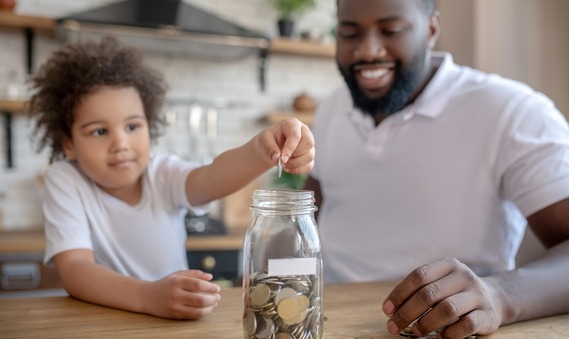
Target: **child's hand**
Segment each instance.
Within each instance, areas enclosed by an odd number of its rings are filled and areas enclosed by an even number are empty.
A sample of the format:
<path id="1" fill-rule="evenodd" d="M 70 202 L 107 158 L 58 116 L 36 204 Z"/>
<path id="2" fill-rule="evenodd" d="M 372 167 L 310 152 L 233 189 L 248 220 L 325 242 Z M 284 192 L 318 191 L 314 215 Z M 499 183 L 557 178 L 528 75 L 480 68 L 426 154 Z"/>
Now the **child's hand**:
<path id="1" fill-rule="evenodd" d="M 260 149 L 264 158 L 268 158 L 271 163 L 276 166 L 280 157 L 282 162 L 283 170 L 292 174 L 301 174 L 309 172 L 313 168 L 315 152 L 313 135 L 307 126 L 295 118 L 290 118 L 273 125 L 259 134 L 258 143 L 258 149 Z"/>
<path id="2" fill-rule="evenodd" d="M 175 319 L 198 319 L 210 314 L 218 303 L 221 297 L 219 293 L 220 287 L 215 284 L 210 282 L 212 275 L 198 270 L 188 270 L 176 272 L 158 281 L 154 282 L 149 285 L 149 294 L 143 296 L 146 300 L 146 305 L 148 313 L 161 317 Z"/>

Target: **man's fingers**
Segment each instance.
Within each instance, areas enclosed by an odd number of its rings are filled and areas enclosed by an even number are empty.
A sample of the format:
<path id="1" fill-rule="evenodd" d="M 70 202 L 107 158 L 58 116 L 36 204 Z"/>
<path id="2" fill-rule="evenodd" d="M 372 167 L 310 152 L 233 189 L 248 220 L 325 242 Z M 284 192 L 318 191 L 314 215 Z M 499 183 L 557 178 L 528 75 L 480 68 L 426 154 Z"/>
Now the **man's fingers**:
<path id="1" fill-rule="evenodd" d="M 451 261 L 457 261 L 454 259 L 443 259 L 419 267 L 413 271 L 400 282 L 392 291 L 385 300 L 383 304 L 383 311 L 388 315 L 392 314 L 404 303 L 421 288 L 451 273 L 455 265 L 457 264 Z"/>
<path id="2" fill-rule="evenodd" d="M 476 336 L 469 337 L 474 334 L 483 335 L 491 334 L 494 330 L 487 331 L 483 328 L 492 326 L 489 324 L 487 315 L 482 310 L 475 310 L 465 315 L 452 324 L 442 329 L 440 332 L 443 338 L 476 338 Z"/>
<path id="3" fill-rule="evenodd" d="M 414 326 L 415 333 L 425 335 L 431 332 L 457 322 L 461 317 L 469 313 L 477 308 L 476 302 L 468 292 L 464 293 L 459 293 L 457 292 L 441 300 L 435 305 L 424 315 L 420 319 Z"/>

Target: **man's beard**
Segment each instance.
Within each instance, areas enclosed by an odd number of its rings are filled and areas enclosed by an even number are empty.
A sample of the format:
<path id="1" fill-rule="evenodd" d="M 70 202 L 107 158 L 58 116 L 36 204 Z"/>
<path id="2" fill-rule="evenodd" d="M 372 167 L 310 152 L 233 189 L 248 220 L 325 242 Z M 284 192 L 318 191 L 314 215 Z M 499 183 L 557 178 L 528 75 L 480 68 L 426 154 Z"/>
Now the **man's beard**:
<path id="1" fill-rule="evenodd" d="M 421 79 L 425 65 L 426 52 L 416 55 L 411 65 L 404 66 L 398 61 L 395 70 L 395 75 L 393 84 L 389 89 L 386 94 L 376 99 L 372 99 L 368 98 L 358 85 L 355 74 L 355 66 L 357 65 L 374 64 L 372 63 L 361 62 L 351 65 L 347 71 L 337 62 L 338 67 L 351 93 L 354 105 L 363 112 L 368 114 L 375 118 L 376 114 L 386 117 L 399 111 L 404 108 L 413 93 L 417 88 Z"/>

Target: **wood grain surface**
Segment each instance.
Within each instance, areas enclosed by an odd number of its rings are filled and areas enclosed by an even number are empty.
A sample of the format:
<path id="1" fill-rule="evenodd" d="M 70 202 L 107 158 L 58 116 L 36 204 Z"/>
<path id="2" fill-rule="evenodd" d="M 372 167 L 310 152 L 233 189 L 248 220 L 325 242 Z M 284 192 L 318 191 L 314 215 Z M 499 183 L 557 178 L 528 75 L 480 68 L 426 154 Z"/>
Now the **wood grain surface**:
<path id="1" fill-rule="evenodd" d="M 219 305 L 211 315 L 196 321 L 175 321 L 98 306 L 67 297 L 28 298 L 20 299 L 0 299 L 0 338 L 95 338 L 110 337 L 229 338 L 243 338 L 242 325 L 242 292 L 240 288 L 222 289 L 222 299 Z M 395 283 L 366 283 L 360 284 L 327 285 L 324 292 L 324 339 L 354 338 L 361 335 L 369 335 L 372 339 L 391 338 L 398 338 L 388 334 L 385 329 L 386 317 L 381 311 L 380 304 Z M 569 338 L 569 314 L 509 325 L 501 328 L 494 334 L 483 338 L 495 339 L 502 338 Z"/>

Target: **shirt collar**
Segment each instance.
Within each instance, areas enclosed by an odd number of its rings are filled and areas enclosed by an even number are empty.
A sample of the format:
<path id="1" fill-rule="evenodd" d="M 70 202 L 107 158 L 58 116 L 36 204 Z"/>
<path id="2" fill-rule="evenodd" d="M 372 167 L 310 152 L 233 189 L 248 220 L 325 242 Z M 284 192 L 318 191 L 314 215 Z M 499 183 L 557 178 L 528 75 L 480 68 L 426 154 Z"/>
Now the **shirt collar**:
<path id="1" fill-rule="evenodd" d="M 441 115 L 451 96 L 452 89 L 455 82 L 456 66 L 450 53 L 442 52 L 432 52 L 431 64 L 439 67 L 421 94 L 417 98 L 413 105 L 414 114 L 420 115 L 434 119 Z"/>

